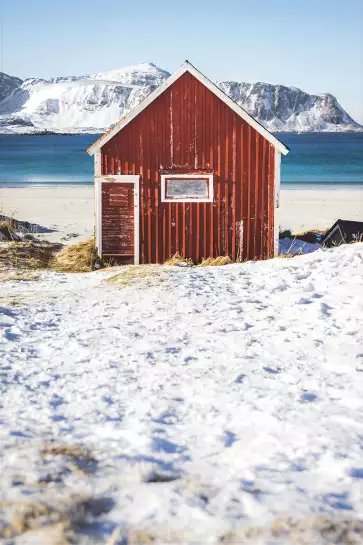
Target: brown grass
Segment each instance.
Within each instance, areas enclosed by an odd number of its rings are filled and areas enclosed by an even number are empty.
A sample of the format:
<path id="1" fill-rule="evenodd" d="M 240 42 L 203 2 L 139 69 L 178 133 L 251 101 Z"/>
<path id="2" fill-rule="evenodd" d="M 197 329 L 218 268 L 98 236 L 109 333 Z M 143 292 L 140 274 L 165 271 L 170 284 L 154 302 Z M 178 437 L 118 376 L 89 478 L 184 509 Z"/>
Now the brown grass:
<path id="1" fill-rule="evenodd" d="M 60 444 L 54 443 L 43 444 L 41 451 L 42 456 L 57 456 L 61 455 L 66 456 L 75 461 L 83 460 L 85 461 L 96 462 L 95 458 L 93 457 L 88 449 L 76 445 Z"/>
<path id="2" fill-rule="evenodd" d="M 0 234 L 3 236 L 0 238 L 1 242 L 4 235 L 5 237 L 5 241 L 19 240 L 20 238 L 15 232 L 12 224 L 11 221 L 0 221 Z"/>
<path id="3" fill-rule="evenodd" d="M 95 247 L 95 243 L 94 238 L 89 239 L 89 240 L 64 247 L 62 251 L 57 254 L 52 262 L 51 267 L 55 270 L 61 272 L 72 272 L 76 273 L 81 272 L 90 272 L 92 269 L 92 263 Z"/>
<path id="4" fill-rule="evenodd" d="M 117 274 L 106 279 L 105 282 L 116 285 L 117 287 L 124 288 L 132 285 L 134 281 L 140 280 L 144 278 L 152 277 L 156 277 L 160 276 L 161 269 L 152 265 L 131 265 L 126 267 L 125 267 Z"/>
<path id="5" fill-rule="evenodd" d="M 296 233 L 294 233 L 289 229 L 282 231 L 280 231 L 279 235 L 279 239 L 288 238 L 298 239 L 310 243 L 315 243 L 319 242 L 319 238 L 326 233 L 326 229 L 312 229 L 307 231 L 303 231 Z"/>
<path id="6" fill-rule="evenodd" d="M 357 545 L 362 542 L 363 532 L 363 522 L 355 520 L 346 520 L 342 519 L 332 520 L 317 516 L 318 517 L 308 517 L 302 520 L 290 518 L 283 520 L 275 519 L 269 527 L 242 527 L 221 537 L 220 542 L 229 545 L 245 543 L 255 543 L 256 538 L 272 538 L 282 539 L 284 544 L 288 545 L 307 544 L 314 544 L 318 539 L 320 543 L 332 544 Z"/>
<path id="7" fill-rule="evenodd" d="M 53 244 L 45 241 L 43 242 L 24 241 L 18 242 L 14 241 L 0 246 L 0 270 L 17 269 L 21 269 L 32 270 L 49 268 L 51 262 L 55 253 L 63 246 L 59 244 Z"/>
<path id="8" fill-rule="evenodd" d="M 1 271 L 0 269 L 0 282 L 23 281 L 27 282 L 32 281 L 36 281 L 40 280 L 41 276 L 40 274 L 31 271 L 23 270 L 11 270 Z"/>
<path id="9" fill-rule="evenodd" d="M 0 230 L 4 230 L 13 231 L 13 226 L 11 222 L 12 221 L 0 221 Z"/>
<path id="10" fill-rule="evenodd" d="M 288 259 L 296 257 L 300 255 L 304 255 L 303 254 L 302 252 L 293 253 L 289 252 L 285 254 L 282 253 L 278 254 L 277 258 L 284 259 Z"/>
<path id="11" fill-rule="evenodd" d="M 38 500 L 0 500 L 0 538 L 11 539 L 28 532 L 33 532 L 32 543 L 36 543 L 35 536 L 40 542 L 52 545 L 68 545 L 75 542 L 76 533 L 80 526 L 87 522 L 88 516 L 92 519 L 110 511 L 111 505 L 109 499 L 77 495 L 73 496 L 61 495 L 55 498 L 53 493 L 52 499 L 46 502 Z"/>
<path id="12" fill-rule="evenodd" d="M 174 266 L 178 263 L 185 263 L 190 266 L 194 265 L 193 261 L 189 258 L 184 258 L 186 257 L 181 256 L 179 252 L 177 252 L 167 260 L 165 261 L 164 265 L 170 266 Z"/>
<path id="13" fill-rule="evenodd" d="M 232 263 L 232 260 L 227 256 L 219 256 L 215 258 L 211 257 L 203 258 L 201 263 L 198 265 L 203 267 L 208 266 L 221 266 L 226 265 Z M 175 254 L 166 261 L 165 261 L 164 265 L 170 266 L 174 266 L 180 263 L 186 263 L 189 267 L 194 265 L 192 259 L 181 256 L 179 252 L 178 252 Z"/>
<path id="14" fill-rule="evenodd" d="M 219 256 L 215 258 L 210 257 L 208 258 L 203 258 L 202 262 L 198 265 L 201 267 L 210 266 L 222 266 L 227 265 L 232 263 L 232 260 L 228 257 L 230 256 Z"/>
<path id="15" fill-rule="evenodd" d="M 70 521 L 65 512 L 57 511 L 52 507 L 42 502 L 34 500 L 25 501 L 25 500 L 14 501 L 0 500 L 0 510 L 4 512 L 10 511 L 10 521 L 1 524 L 0 529 L 0 538 L 10 539 L 26 532 L 42 528 L 43 531 L 51 526 L 58 529 L 58 543 L 64 545 L 69 543 L 65 536 L 65 532 L 70 526 Z M 49 519 L 48 525 L 44 520 Z"/>
<path id="16" fill-rule="evenodd" d="M 297 233 L 293 236 L 297 239 L 310 243 L 315 243 L 319 242 L 319 238 L 320 236 L 325 234 L 326 233 L 326 229 L 315 229 L 311 230 Z"/>
<path id="17" fill-rule="evenodd" d="M 41 455 L 44 457 L 53 456 L 51 457 L 62 456 L 66 459 L 66 464 L 64 470 L 78 473 L 87 474 L 91 471 L 92 472 L 96 467 L 98 462 L 88 449 L 75 445 L 51 443 L 42 446 Z M 60 476 L 56 474 L 49 476 L 49 482 L 56 479 Z"/>

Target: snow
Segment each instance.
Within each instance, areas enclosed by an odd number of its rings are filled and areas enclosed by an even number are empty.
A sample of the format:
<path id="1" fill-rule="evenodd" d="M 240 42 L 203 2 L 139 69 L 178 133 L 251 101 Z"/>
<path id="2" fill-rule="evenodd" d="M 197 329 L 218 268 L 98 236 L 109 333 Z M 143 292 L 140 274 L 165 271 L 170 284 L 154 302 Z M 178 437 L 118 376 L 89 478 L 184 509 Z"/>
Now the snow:
<path id="1" fill-rule="evenodd" d="M 0 434 L 2 453 L 0 480 L 1 499 L 41 501 L 57 509 L 79 497 L 105 502 L 105 509 L 84 509 L 82 520 L 74 528 L 76 544 L 105 543 L 115 529 L 125 538 L 127 530 L 154 537 L 156 543 L 216 542 L 228 533 L 237 537 L 247 529 L 244 543 L 258 545 L 294 543 L 335 544 L 329 533 L 320 532 L 322 518 L 339 527 L 362 516 L 363 378 L 362 318 L 363 314 L 363 244 L 359 243 L 287 259 L 203 268 L 153 266 L 121 268 L 80 275 L 43 272 L 38 282 L 3 282 L 0 295 L 2 336 L 0 362 L 1 381 Z M 90 451 L 90 462 L 79 470 L 77 461 L 64 455 L 41 454 L 41 449 L 53 439 L 56 445 L 78 445 Z M 60 528 L 48 527 L 21 536 L 15 543 L 54 543 L 47 533 Z M 106 278 L 129 271 L 142 272 L 140 279 L 107 284 Z M 361 543 L 363 532 L 353 542 Z M 306 540 L 297 534 L 299 526 Z"/>
<path id="2" fill-rule="evenodd" d="M 321 244 L 317 243 L 310 243 L 294 238 L 285 237 L 285 238 L 279 240 L 279 250 L 280 254 L 287 255 L 285 254 L 297 255 L 309 253 L 313 252 L 317 250 L 321 249 Z"/>
<path id="3" fill-rule="evenodd" d="M 89 130 L 104 130 L 119 121 L 121 117 L 134 108 L 168 77 L 169 73 L 150 62 L 108 71 L 77 76 L 57 77 L 47 80 L 33 78 L 23 81 L 12 77 L 11 85 L 0 79 L 0 88 L 2 85 L 4 99 L 0 101 L 0 132 L 28 133 L 31 129 L 34 133 L 40 130 L 69 132 Z M 272 131 L 332 131 L 363 130 L 361 126 L 354 122 L 331 94 L 310 95 L 296 88 L 259 82 L 253 83 L 227 81 L 218 83 L 219 87 L 267 128 Z"/>

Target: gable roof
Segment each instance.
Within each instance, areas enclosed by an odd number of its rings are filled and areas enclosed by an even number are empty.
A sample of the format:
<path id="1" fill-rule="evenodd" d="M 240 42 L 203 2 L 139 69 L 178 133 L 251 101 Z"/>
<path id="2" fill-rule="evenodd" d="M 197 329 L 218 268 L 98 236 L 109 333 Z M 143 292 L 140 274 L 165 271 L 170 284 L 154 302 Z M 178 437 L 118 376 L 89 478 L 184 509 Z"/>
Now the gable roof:
<path id="1" fill-rule="evenodd" d="M 87 152 L 92 155 L 100 151 L 101 147 L 103 146 L 127 125 L 187 71 L 191 74 L 211 91 L 215 95 L 219 98 L 230 108 L 250 125 L 279 151 L 285 155 L 289 152 L 289 148 L 285 145 L 270 132 L 266 129 L 240 106 L 235 102 L 215 84 L 206 77 L 188 61 L 184 61 L 186 62 L 172 75 L 168 78 L 146 98 L 135 108 L 126 115 L 108 131 L 88 148 Z"/>

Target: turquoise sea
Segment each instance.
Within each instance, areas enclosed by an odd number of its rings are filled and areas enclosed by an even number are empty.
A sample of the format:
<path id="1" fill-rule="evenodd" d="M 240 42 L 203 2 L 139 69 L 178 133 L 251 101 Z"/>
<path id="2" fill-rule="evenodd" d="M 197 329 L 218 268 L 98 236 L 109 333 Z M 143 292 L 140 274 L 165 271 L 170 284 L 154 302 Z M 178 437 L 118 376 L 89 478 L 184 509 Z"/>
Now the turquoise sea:
<path id="1" fill-rule="evenodd" d="M 14 135 L 0 135 L 0 187 L 58 184 L 91 184 L 93 175 L 93 160 L 84 150 L 97 139 L 98 135 L 91 135 L 46 135 L 36 136 Z M 282 159 L 282 184 L 288 188 L 315 187 L 342 187 L 363 185 L 363 133 L 318 133 L 302 134 L 281 133 L 277 135 L 290 149 L 290 153 Z"/>

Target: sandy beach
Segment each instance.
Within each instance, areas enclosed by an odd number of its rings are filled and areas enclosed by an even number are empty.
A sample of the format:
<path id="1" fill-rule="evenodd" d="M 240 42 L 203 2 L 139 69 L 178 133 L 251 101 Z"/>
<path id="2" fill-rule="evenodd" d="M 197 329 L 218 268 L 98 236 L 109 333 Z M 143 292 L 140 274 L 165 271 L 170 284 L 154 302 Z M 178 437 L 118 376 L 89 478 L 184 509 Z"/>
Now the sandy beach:
<path id="1" fill-rule="evenodd" d="M 47 187 L 15 188 L 0 188 L 0 214 L 12 217 L 16 219 L 38 224 L 48 228 L 54 229 L 54 232 L 45 234 L 41 237 L 51 241 L 71 242 L 75 240 L 85 240 L 93 235 L 94 229 L 94 191 L 92 186 L 62 187 L 57 186 L 53 188 Z"/>
<path id="2" fill-rule="evenodd" d="M 363 221 L 363 186 L 359 189 L 295 189 L 282 189 L 280 197 L 280 229 L 291 229 L 293 233 L 314 229 L 325 229 L 329 227 L 338 219 L 342 219 L 354 221 Z"/>
<path id="3" fill-rule="evenodd" d="M 54 232 L 42 235 L 49 240 L 67 242 L 86 239 L 92 236 L 94 227 L 94 194 L 92 186 L 61 187 L 57 186 L 53 188 L 46 187 L 16 188 L 0 188 L 0 213 L 20 220 L 24 220 L 54 229 Z M 294 233 L 311 229 L 321 229 L 328 228 L 339 218 L 350 220 L 363 220 L 363 189 L 282 189 L 280 199 L 280 229 L 291 229 Z"/>

